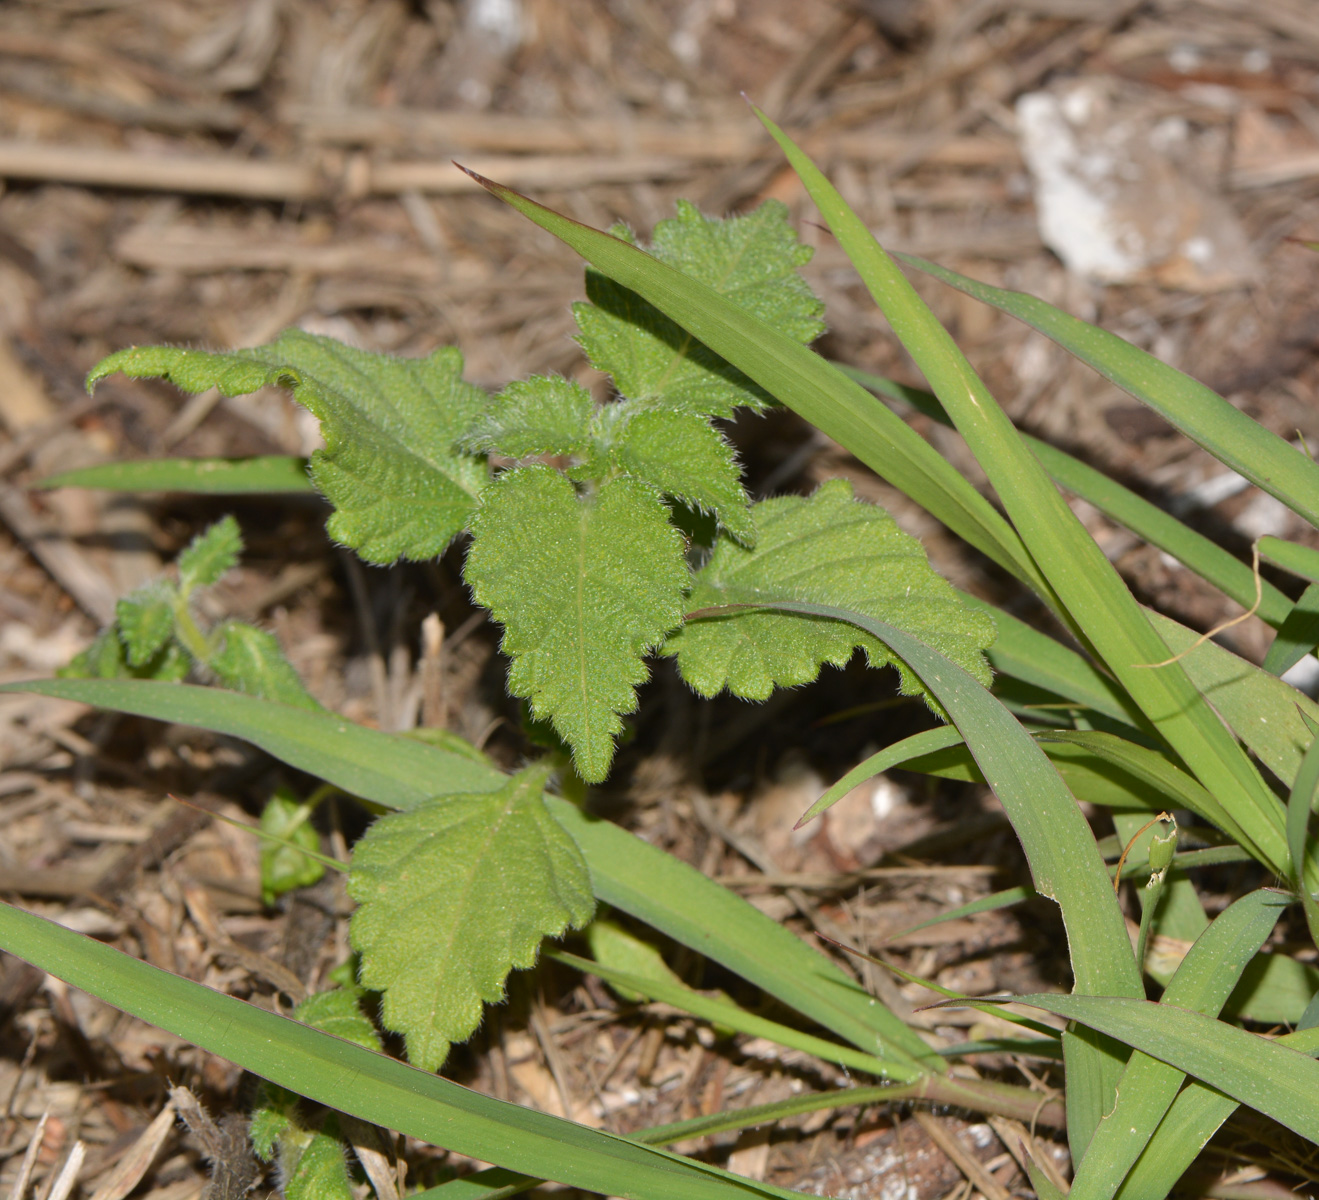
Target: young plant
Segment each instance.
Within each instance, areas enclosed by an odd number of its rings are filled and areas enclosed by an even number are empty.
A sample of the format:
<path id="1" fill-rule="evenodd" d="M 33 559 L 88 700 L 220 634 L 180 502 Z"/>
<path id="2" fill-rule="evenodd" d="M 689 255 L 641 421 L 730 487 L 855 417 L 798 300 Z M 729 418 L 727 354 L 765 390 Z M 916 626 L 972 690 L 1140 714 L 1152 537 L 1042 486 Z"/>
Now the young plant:
<path id="1" fill-rule="evenodd" d="M 467 533 L 466 581 L 503 626 L 511 690 L 556 727 L 587 783 L 604 778 L 650 653 L 669 654 L 694 690 L 759 699 L 863 648 L 872 665 L 895 664 L 903 692 L 921 695 L 950 725 L 887 748 L 838 785 L 895 765 L 989 783 L 1021 839 L 1037 892 L 1059 904 L 1074 977 L 1073 995 L 1017 998 L 1068 1018 L 1061 1041 L 1074 1192 L 1087 1197 L 1164 1195 L 1240 1102 L 1319 1142 L 1315 969 L 1281 953 L 1260 954 L 1290 896 L 1259 888 L 1210 921 L 1189 872 L 1216 860 L 1254 858 L 1263 880 L 1285 879 L 1312 919 L 1317 872 L 1308 827 L 1319 777 L 1318 708 L 1275 676 L 1141 608 L 1057 491 L 1056 480 L 1173 554 L 1231 597 L 1256 592 L 1249 568 L 1093 470 L 1020 435 L 902 275 L 816 168 L 763 116 L 934 394 L 867 379 L 880 392 L 956 424 L 996 491 L 1002 514 L 884 404 L 806 345 L 821 330 L 819 308 L 795 272 L 806 257 L 778 204 L 718 223 L 683 205 L 644 251 L 628 231 L 595 232 L 485 180 L 491 191 L 579 251 L 591 265 L 577 323 L 586 355 L 613 378 L 619 397 L 601 406 L 569 380 L 532 378 L 488 397 L 463 382 L 456 350 L 413 361 L 372 355 L 291 330 L 266 348 L 223 354 L 156 348 L 121 351 L 92 372 L 168 377 L 185 390 L 239 392 L 281 383 L 320 418 L 326 441 L 309 472 L 334 509 L 329 533 L 373 563 L 433 556 Z M 307 706 L 153 679 L 99 679 L 22 686 L 231 733 L 388 810 L 356 845 L 350 879 L 361 983 L 382 990 L 384 1024 L 404 1033 L 412 1063 L 434 1069 L 502 992 L 508 969 L 533 962 L 541 939 L 585 923 L 599 901 L 625 912 L 753 982 L 828 1036 L 777 1023 L 692 989 L 601 931 L 592 961 L 557 955 L 631 993 L 661 999 L 722 1027 L 774 1038 L 875 1076 L 888 1099 L 926 1098 L 1057 1125 L 1065 1115 L 1027 1091 L 951 1072 L 956 1047 L 941 1053 L 791 933 L 683 864 L 549 792 L 550 770 L 538 764 L 508 778 L 478 756 L 353 726 Z M 542 1178 L 633 1196 L 783 1194 L 654 1148 L 675 1130 L 622 1140 L 454 1089 L 442 1080 L 174 979 L 13 909 L 1 909 L 0 944 L 302 1095 L 500 1165 L 450 1192 L 519 1190 Z M 833 481 L 812 495 L 749 503 L 717 420 L 773 399 L 794 408 L 1031 589 L 1073 635 L 1080 652 L 950 589 L 886 515 Z M 1037 326 L 1311 521 L 1319 519 L 1319 467 L 1201 386 L 1123 342 L 1035 301 L 915 264 Z M 1316 644 L 1314 603 L 1260 586 L 1260 615 L 1281 632 L 1265 664 L 1277 672 Z M 1106 864 L 1131 844 L 1123 877 L 1150 880 L 1136 957 Z M 1209 849 L 1178 851 L 1139 832 L 1165 809 Z M 1076 800 L 1111 809 L 1115 836 L 1097 842 Z M 1179 964 L 1142 948 L 1170 937 L 1195 944 Z M 1306 574 L 1312 563 L 1286 544 L 1267 547 L 1274 561 Z M 1292 1022 L 1298 1031 L 1272 1040 L 1245 1029 L 1243 1021 Z M 188 479 L 187 463 L 143 465 L 140 477 Z M 1292 791 L 1285 806 L 1267 784 L 1258 760 Z M 732 1113 L 675 1134 L 685 1137 L 744 1118 Z M 1034 1186 L 1051 1197 L 1058 1185 L 1042 1172 Z M 1022 899 L 1020 888 L 976 907 Z M 491 475 L 486 453 L 512 464 Z"/>

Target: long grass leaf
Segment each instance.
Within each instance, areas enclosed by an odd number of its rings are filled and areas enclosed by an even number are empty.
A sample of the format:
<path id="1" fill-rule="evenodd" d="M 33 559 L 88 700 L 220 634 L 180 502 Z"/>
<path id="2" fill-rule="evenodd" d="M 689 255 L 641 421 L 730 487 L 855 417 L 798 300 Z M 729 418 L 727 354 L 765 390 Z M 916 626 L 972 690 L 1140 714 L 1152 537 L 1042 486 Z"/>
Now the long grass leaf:
<path id="1" fill-rule="evenodd" d="M 893 1079 L 911 1078 L 915 1073 L 943 1070 L 943 1060 L 894 1014 L 825 956 L 807 946 L 790 931 L 688 865 L 606 821 L 591 818 L 566 801 L 549 798 L 551 811 L 579 845 L 590 869 L 595 894 L 606 903 L 633 916 L 746 979 L 869 1054 L 888 1061 Z"/>
<path id="2" fill-rule="evenodd" d="M 811 805 L 797 822 L 796 828 L 800 828 L 842 798 L 856 786 L 879 774 L 903 765 L 909 760 L 960 744 L 962 740 L 960 732 L 954 726 L 942 726 L 912 735 L 873 754 L 853 768 L 833 784 Z"/>
<path id="3" fill-rule="evenodd" d="M 1266 654 L 1261 666 L 1268 673 L 1280 676 L 1319 645 L 1319 584 L 1310 584 L 1288 612 Z"/>
<path id="4" fill-rule="evenodd" d="M 722 1026 L 753 1037 L 762 1037 L 782 1045 L 808 1053 L 820 1059 L 862 1071 L 881 1078 L 892 1077 L 892 1063 L 849 1047 L 828 1041 L 754 1014 L 731 1002 L 706 995 L 682 983 L 618 970 L 603 963 L 553 949 L 546 956 L 586 974 L 594 975 L 614 986 L 675 1007 L 713 1025 Z"/>
<path id="5" fill-rule="evenodd" d="M 1237 1100 L 1192 1078 L 1178 1095 L 1150 1141 L 1117 1192 L 1118 1200 L 1151 1200 L 1155 1197 L 1166 1197 L 1212 1136 L 1238 1106 Z M 1276 1039 L 1275 1043 L 1306 1055 L 1319 1054 L 1319 1029 L 1307 1029 Z"/>
<path id="6" fill-rule="evenodd" d="M 889 624 L 841 608 L 799 602 L 775 602 L 771 607 L 850 622 L 878 637 L 923 680 L 956 725 L 986 781 L 1004 806 L 1029 862 L 1036 891 L 1060 904 L 1077 992 L 1102 995 L 1134 996 L 1144 994 L 1122 917 L 1089 826 L 1071 794 L 1039 746 L 1002 704 L 968 673 L 915 638 Z M 1068 1132 L 1079 1156 L 1102 1114 L 1111 1106 L 1111 1094 L 1124 1061 L 1098 1039 L 1070 1034 L 1063 1037 L 1067 1069 L 1076 1082 L 1068 1091 Z"/>
<path id="7" fill-rule="evenodd" d="M 1025 433 L 1021 435 L 1053 480 L 1153 546 L 1170 555 L 1245 608 L 1254 606 L 1257 584 L 1252 569 L 1215 542 L 1187 525 L 1176 517 L 1076 457 L 1039 438 Z M 895 383 L 887 378 L 840 365 L 845 374 L 869 389 L 916 408 L 920 412 L 949 427 L 953 424 L 932 392 Z M 1277 629 L 1292 607 L 1287 596 L 1266 580 L 1262 580 L 1258 616 Z"/>
<path id="8" fill-rule="evenodd" d="M 190 725 L 245 739 L 287 764 L 316 775 L 345 790 L 391 808 L 407 809 L 438 795 L 494 791 L 505 783 L 506 776 L 491 764 L 406 737 L 381 733 L 325 712 L 315 712 L 216 688 L 139 680 L 88 680 L 60 679 L 7 684 L 0 690 L 52 696 L 164 721 Z"/>
<path id="9" fill-rule="evenodd" d="M 903 345 L 913 357 L 988 476 L 1018 532 L 1064 606 L 1074 629 L 1119 681 L 1171 747 L 1219 797 L 1222 804 L 1264 861 L 1277 870 L 1286 869 L 1287 853 L 1281 807 L 1253 765 L 1175 661 L 1151 670 L 1169 657 L 1123 580 L 1073 513 L 959 349 L 895 264 L 816 166 L 763 114 L 757 114 L 782 148 Z"/>
<path id="10" fill-rule="evenodd" d="M 997 639 L 985 652 L 995 671 L 1056 694 L 1125 724 L 1148 730 L 1153 728 L 1116 682 L 1075 651 L 1023 621 L 966 592 L 958 592 L 962 601 L 989 613 L 997 625 Z"/>
<path id="11" fill-rule="evenodd" d="M 1033 1006 L 1094 1028 L 1186 1073 L 1275 1120 L 1312 1142 L 1319 1143 L 1319 1064 L 1291 1046 L 1287 1039 L 1269 1039 L 1204 1015 L 1169 1005 L 1112 996 L 1034 994 L 1010 998 L 1014 1002 Z"/>
<path id="12" fill-rule="evenodd" d="M 1319 906 L 1306 883 L 1304 865 L 1307 860 L 1307 844 L 1309 840 L 1309 822 L 1316 793 L 1319 788 L 1319 736 L 1314 736 L 1317 727 L 1311 723 L 1309 727 L 1313 739 L 1302 761 L 1289 796 L 1287 816 L 1287 833 L 1293 868 L 1291 882 L 1300 897 L 1304 914 L 1312 941 L 1319 945 Z"/>
<path id="13" fill-rule="evenodd" d="M 1106 1200 L 1113 1196 L 1173 1102 L 1185 1078 L 1182 1071 L 1139 1051 L 1133 1053 L 1119 1082 L 1116 1106 L 1100 1123 L 1077 1170 L 1071 1193 L 1075 1200 Z M 1223 912 L 1197 939 L 1165 991 L 1161 1003 L 1216 1017 L 1250 960 L 1261 949 L 1286 905 L 1286 899 L 1261 889 L 1241 898 Z"/>
<path id="14" fill-rule="evenodd" d="M 1114 334 L 1071 316 L 1035 297 L 983 284 L 914 256 L 901 255 L 902 261 L 1029 324 L 1137 399 L 1157 411 L 1175 427 L 1227 465 L 1313 523 L 1319 525 L 1319 464 L 1236 408 L 1211 389 Z"/>
<path id="15" fill-rule="evenodd" d="M 943 1069 L 943 1060 L 890 1011 L 829 960 L 742 899 L 689 866 L 609 822 L 591 819 L 569 802 L 550 797 L 550 808 L 583 851 L 597 897 L 730 969 L 869 1054 L 886 1058 L 900 1076 Z M 328 714 L 308 712 L 239 693 L 151 681 L 57 680 L 8 685 L 2 689 L 52 695 L 152 718 L 193 725 L 247 740 L 288 764 L 383 806 L 407 810 L 436 795 L 497 790 L 507 779 L 497 768 L 413 739 L 381 733 Z"/>
<path id="16" fill-rule="evenodd" d="M 1158 752 L 1107 732 L 1061 729 L 1037 734 L 1037 739 L 1044 743 L 1048 752 L 1048 743 L 1064 743 L 1085 748 L 1097 757 L 1113 764 L 1150 787 L 1163 799 L 1160 807 L 1188 809 L 1248 846 L 1249 840 L 1240 836 L 1236 823 L 1209 789 Z"/>
<path id="17" fill-rule="evenodd" d="M 59 473 L 43 479 L 36 485 L 43 488 L 78 487 L 119 491 L 164 491 L 213 494 L 290 493 L 313 493 L 314 489 L 307 473 L 308 466 L 306 458 L 286 456 L 259 456 L 246 458 L 178 458 L 109 463 Z"/>
<path id="18" fill-rule="evenodd" d="M 762 1196 L 794 1197 L 796 1193 L 736 1177 L 719 1169 L 474 1092 L 442 1078 L 146 964 L 101 943 L 9 905 L 0 905 L 0 945 L 23 959 L 137 1017 L 169 1031 L 286 1088 L 360 1118 L 469 1156 L 597 1192 L 663 1200 L 703 1197 L 716 1200 Z"/>
<path id="19" fill-rule="evenodd" d="M 1288 787 L 1293 784 L 1304 754 L 1312 739 L 1302 715 L 1319 722 L 1319 705 L 1302 692 L 1212 641 L 1200 641 L 1199 635 L 1167 617 L 1150 611 L 1148 615 L 1170 653 L 1181 655 L 1181 665 L 1218 714 L 1249 749 Z"/>

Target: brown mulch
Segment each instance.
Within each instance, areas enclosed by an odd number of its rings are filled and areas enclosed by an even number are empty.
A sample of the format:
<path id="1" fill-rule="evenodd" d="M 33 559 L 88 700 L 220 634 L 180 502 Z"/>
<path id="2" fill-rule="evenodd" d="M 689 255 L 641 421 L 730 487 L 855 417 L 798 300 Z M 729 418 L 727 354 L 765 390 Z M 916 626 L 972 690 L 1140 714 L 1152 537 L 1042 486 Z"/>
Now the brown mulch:
<path id="1" fill-rule="evenodd" d="M 826 354 L 912 383 L 919 381 L 793 177 L 738 97 L 743 90 L 801 140 L 883 241 L 979 278 L 1040 295 L 1187 368 L 1279 434 L 1319 445 L 1317 261 L 1291 239 L 1319 239 L 1319 14 L 1309 1 L 917 0 L 507 0 L 11 0 L 0 17 L 0 682 L 49 675 L 88 642 L 122 594 L 155 574 L 211 519 L 235 511 L 249 552 L 215 596 L 216 609 L 273 630 L 319 700 L 352 719 L 393 729 L 443 722 L 512 766 L 530 751 L 503 688 L 496 630 L 472 609 L 453 550 L 437 563 L 368 571 L 326 543 L 321 504 L 28 490 L 51 471 L 128 457 L 308 452 L 315 425 L 278 393 L 226 400 L 113 378 L 87 399 L 83 376 L 105 353 L 136 342 L 253 345 L 292 325 L 400 355 L 456 344 L 482 386 L 553 370 L 601 388 L 573 340 L 569 303 L 583 293 L 581 261 L 453 170 L 454 158 L 599 228 L 623 219 L 644 235 L 683 197 L 716 214 L 783 199 L 816 254 L 806 273 L 829 307 Z M 288 1007 L 347 957 L 346 900 L 332 881 L 263 907 L 255 840 L 205 810 L 249 823 L 279 782 L 309 788 L 239 742 L 32 697 L 0 696 L 0 895 L 162 966 L 268 1006 Z M 902 774 L 857 791 L 801 837 L 788 831 L 824 786 L 876 746 L 921 727 L 920 706 L 891 703 L 891 680 L 852 666 L 762 706 L 697 702 L 661 663 L 599 808 L 746 894 L 776 918 L 871 946 L 929 916 L 1025 878 L 1015 841 L 988 796 Z M 0 956 L 0 1190 L 14 1197 L 189 1200 L 208 1186 L 207 1155 L 224 1163 L 211 1195 L 246 1186 L 234 1121 L 253 1096 L 240 1071 Z M 621 1132 L 844 1081 L 833 1069 L 620 1001 L 604 987 L 549 963 L 520 977 L 449 1073 L 492 1094 Z M 1225 288 L 1161 272 L 1109 286 L 1071 275 L 1043 242 L 1013 107 L 1023 93 L 1101 79 L 1128 115 L 1184 133 L 1199 180 L 1242 230 L 1255 275 Z M 1303 538 L 1301 523 L 1254 489 L 1222 481 L 1222 467 L 1024 326 L 920 279 L 916 281 L 1016 420 L 1171 505 L 1239 553 L 1261 532 Z M 1028 1190 L 1009 1132 L 952 1115 L 879 1110 L 802 1119 L 779 1130 L 683 1146 L 773 1183 L 852 1198 L 970 1196 L 974 1185 L 940 1146 L 955 1137 L 1003 1190 Z M 732 427 L 755 492 L 803 491 L 841 474 L 922 538 L 937 566 L 959 586 L 1004 600 L 1008 584 L 890 487 L 786 411 Z M 1066 984 L 1053 913 L 1033 906 L 930 929 L 887 948 L 909 970 L 972 993 Z M 1143 599 L 1201 628 L 1240 612 L 1165 558 L 1084 508 L 1081 514 Z M 1319 1178 L 1303 1153 L 1278 1161 L 1243 1152 L 1223 1155 L 1239 1195 Z M 914 1014 L 927 993 L 864 968 L 867 985 L 947 1042 L 974 1036 L 975 1013 Z M 409 1142 L 403 1149 L 409 1184 L 436 1182 L 470 1163 Z M 420 621 L 436 613 L 444 630 L 440 687 L 424 672 Z M 326 814 L 325 846 L 341 855 L 364 820 L 348 808 Z M 1046 1095 L 1059 1080 L 1038 1062 L 1004 1060 L 993 1067 Z M 1263 655 L 1264 626 L 1251 620 L 1227 635 L 1243 654 Z M 698 986 L 739 986 L 679 955 L 674 960 Z M 977 480 L 954 434 L 916 424 Z"/>

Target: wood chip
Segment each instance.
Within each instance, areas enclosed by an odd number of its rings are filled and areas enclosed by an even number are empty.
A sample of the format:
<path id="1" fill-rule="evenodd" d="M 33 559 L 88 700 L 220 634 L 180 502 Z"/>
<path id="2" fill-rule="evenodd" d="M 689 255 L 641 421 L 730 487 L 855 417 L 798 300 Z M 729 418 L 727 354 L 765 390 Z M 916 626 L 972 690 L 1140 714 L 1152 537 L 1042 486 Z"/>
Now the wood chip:
<path id="1" fill-rule="evenodd" d="M 176 1110 L 172 1095 L 162 1110 L 147 1127 L 127 1153 L 122 1156 L 99 1185 L 91 1200 L 122 1200 L 140 1183 L 174 1126 Z"/>

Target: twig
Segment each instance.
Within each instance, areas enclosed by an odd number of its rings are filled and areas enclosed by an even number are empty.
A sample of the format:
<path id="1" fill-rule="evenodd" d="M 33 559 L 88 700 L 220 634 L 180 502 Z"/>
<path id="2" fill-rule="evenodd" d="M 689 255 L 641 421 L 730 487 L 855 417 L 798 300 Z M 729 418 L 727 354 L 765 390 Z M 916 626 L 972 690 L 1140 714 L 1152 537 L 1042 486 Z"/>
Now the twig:
<path id="1" fill-rule="evenodd" d="M 913 1117 L 935 1144 L 987 1200 L 1009 1200 L 1010 1192 L 990 1176 L 983 1166 L 944 1126 L 935 1116 L 918 1109 L 913 1111 Z"/>
<path id="2" fill-rule="evenodd" d="M 97 570 L 69 539 L 60 535 L 53 525 L 38 514 L 27 496 L 14 487 L 0 487 L 0 518 L 55 581 L 101 626 L 109 625 L 114 619 L 118 591 L 106 577 Z"/>
<path id="3" fill-rule="evenodd" d="M 129 189 L 232 196 L 256 199 L 301 201 L 350 199 L 407 192 L 440 193 L 471 192 L 476 185 L 446 162 L 372 162 L 364 155 L 323 155 L 317 160 L 302 162 L 259 161 L 228 156 L 168 156 L 6 139 L 0 141 L 0 177 Z M 663 156 L 630 154 L 615 156 L 539 156 L 484 158 L 471 163 L 477 172 L 518 188 L 551 189 L 672 178 L 694 170 L 691 160 Z"/>

